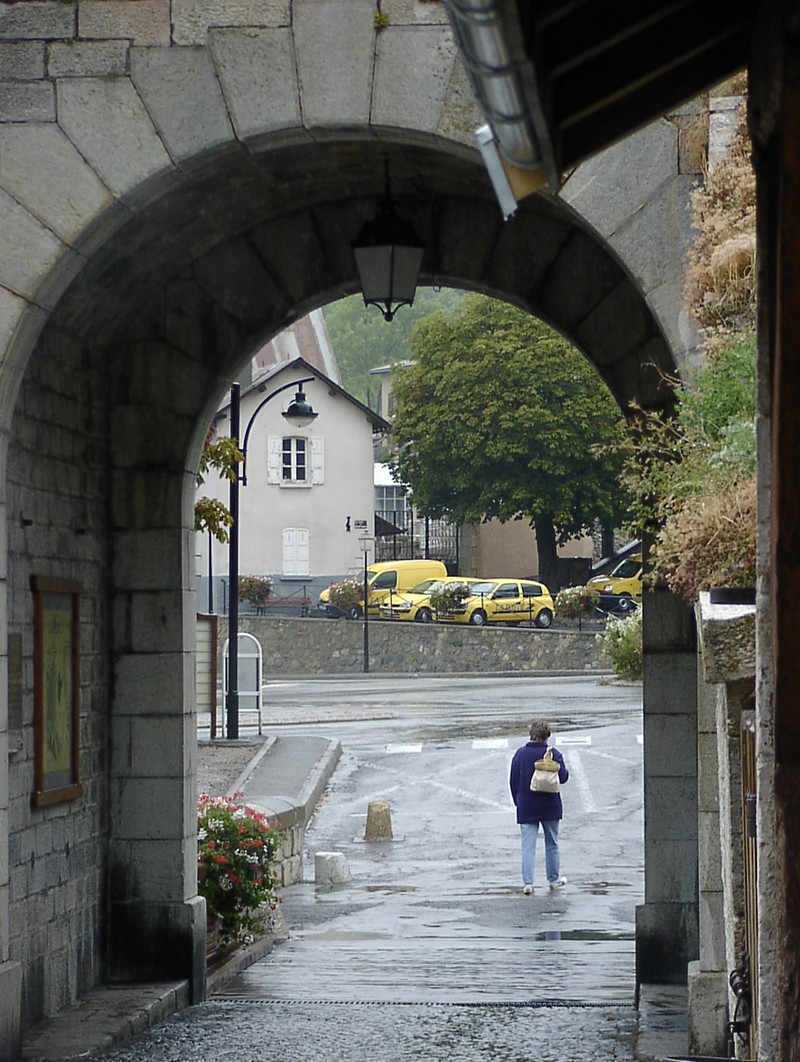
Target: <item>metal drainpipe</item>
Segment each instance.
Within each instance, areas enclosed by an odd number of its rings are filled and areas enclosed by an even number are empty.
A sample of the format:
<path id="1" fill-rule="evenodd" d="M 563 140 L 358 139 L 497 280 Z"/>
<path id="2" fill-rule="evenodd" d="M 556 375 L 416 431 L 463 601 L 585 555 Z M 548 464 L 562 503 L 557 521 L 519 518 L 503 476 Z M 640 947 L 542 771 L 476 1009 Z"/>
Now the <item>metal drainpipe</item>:
<path id="1" fill-rule="evenodd" d="M 519 73 L 510 52 L 504 32 L 501 14 L 494 0 L 444 0 L 458 47 L 478 98 L 494 131 L 503 154 L 510 163 L 523 169 L 537 168 L 543 164 L 542 151 L 531 120 Z"/>

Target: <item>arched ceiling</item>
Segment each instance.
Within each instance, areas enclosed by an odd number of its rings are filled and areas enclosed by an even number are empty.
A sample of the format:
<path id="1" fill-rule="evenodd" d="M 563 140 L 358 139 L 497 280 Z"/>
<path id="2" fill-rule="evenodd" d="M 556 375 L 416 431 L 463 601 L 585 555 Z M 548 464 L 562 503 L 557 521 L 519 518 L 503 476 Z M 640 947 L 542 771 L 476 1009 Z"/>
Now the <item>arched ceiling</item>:
<path id="1" fill-rule="evenodd" d="M 46 329 L 64 329 L 83 338 L 91 349 L 106 356 L 140 342 L 159 340 L 202 362 L 215 380 L 232 378 L 255 345 L 310 309 L 358 289 L 351 244 L 366 221 L 373 217 L 384 191 L 385 158 L 389 160 L 391 190 L 399 212 L 412 221 L 428 247 L 421 282 L 479 290 L 506 299 L 546 320 L 574 342 L 596 366 L 624 411 L 633 403 L 649 409 L 671 404 L 667 378 L 675 375 L 675 364 L 667 344 L 642 295 L 613 253 L 560 201 L 543 193 L 526 200 L 513 220 L 504 223 L 477 155 L 462 149 L 443 150 L 431 141 L 397 142 L 342 137 L 313 142 L 307 139 L 266 144 L 261 153 L 235 148 L 194 161 L 164 182 L 154 181 L 138 192 L 131 217 L 107 235 L 100 245 L 54 311 Z"/>

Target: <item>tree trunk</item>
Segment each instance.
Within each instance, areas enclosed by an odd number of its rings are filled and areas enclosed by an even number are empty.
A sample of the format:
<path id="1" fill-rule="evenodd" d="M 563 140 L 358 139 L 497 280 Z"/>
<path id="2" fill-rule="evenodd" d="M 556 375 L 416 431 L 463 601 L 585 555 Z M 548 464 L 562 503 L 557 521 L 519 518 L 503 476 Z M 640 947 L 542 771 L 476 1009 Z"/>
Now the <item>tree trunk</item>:
<path id="1" fill-rule="evenodd" d="M 601 559 L 607 558 L 613 556 L 615 545 L 615 538 L 614 529 L 604 524 L 601 527 Z"/>
<path id="2" fill-rule="evenodd" d="M 556 546 L 556 533 L 552 518 L 548 516 L 536 516 L 533 521 L 537 542 L 538 563 L 539 567 L 538 578 L 546 585 L 554 596 L 560 585 L 558 570 L 558 558 Z"/>

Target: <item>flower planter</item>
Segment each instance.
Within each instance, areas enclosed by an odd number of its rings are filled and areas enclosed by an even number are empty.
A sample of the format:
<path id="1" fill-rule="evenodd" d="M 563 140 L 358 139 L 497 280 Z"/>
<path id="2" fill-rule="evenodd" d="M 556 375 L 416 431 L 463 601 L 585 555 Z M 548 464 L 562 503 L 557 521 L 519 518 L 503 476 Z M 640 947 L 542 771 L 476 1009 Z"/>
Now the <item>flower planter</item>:
<path id="1" fill-rule="evenodd" d="M 719 587 L 710 589 L 710 604 L 743 605 L 755 605 L 755 587 Z"/>

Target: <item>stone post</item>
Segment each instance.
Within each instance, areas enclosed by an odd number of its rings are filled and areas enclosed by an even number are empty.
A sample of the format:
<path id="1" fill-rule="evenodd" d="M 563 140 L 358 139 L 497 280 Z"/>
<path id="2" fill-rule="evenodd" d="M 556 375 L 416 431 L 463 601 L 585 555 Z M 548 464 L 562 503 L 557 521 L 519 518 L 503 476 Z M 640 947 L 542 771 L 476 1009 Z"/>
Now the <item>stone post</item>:
<path id="1" fill-rule="evenodd" d="M 643 694 L 644 722 L 644 803 L 645 901 L 636 911 L 636 986 L 646 983 L 685 983 L 688 963 L 698 955 L 698 884 L 697 719 L 697 665 L 694 617 L 688 605 L 666 590 L 658 590 L 644 595 L 643 616 L 644 672 Z"/>

